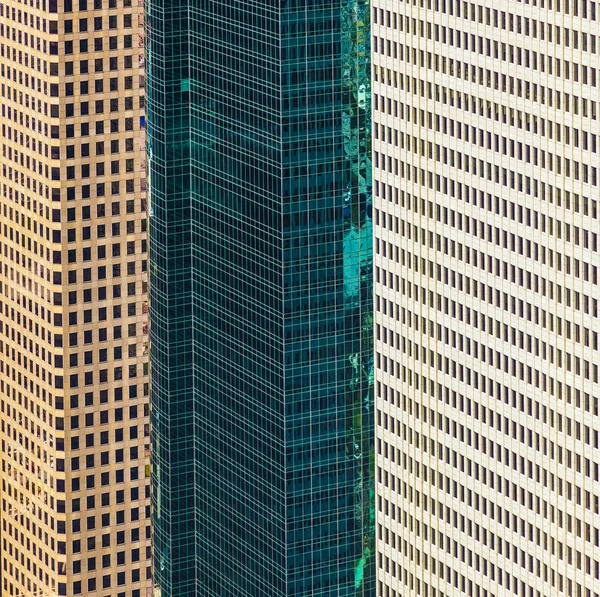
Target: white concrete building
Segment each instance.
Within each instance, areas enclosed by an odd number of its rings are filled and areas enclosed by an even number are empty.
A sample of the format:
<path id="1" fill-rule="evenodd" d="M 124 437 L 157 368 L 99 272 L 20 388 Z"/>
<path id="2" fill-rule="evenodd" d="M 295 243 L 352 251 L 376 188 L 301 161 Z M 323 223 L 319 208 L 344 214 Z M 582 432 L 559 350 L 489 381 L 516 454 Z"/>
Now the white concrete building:
<path id="1" fill-rule="evenodd" d="M 600 503 L 598 299 L 598 246 L 599 94 L 598 89 L 600 6 L 587 0 L 501 0 L 492 3 L 450 0 L 374 0 L 372 8 L 376 351 L 376 463 L 378 596 L 600 596 Z"/>

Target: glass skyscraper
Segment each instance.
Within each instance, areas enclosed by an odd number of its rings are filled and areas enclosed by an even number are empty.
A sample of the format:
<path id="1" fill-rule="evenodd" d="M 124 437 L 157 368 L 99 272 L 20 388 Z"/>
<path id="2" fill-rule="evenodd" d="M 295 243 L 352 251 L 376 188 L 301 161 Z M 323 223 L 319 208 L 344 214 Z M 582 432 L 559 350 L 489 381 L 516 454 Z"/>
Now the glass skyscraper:
<path id="1" fill-rule="evenodd" d="M 315 0 L 246 1 L 148 0 L 145 39 L 148 73 L 151 396 L 155 592 L 161 596 L 341 596 L 374 594 L 373 410 L 369 11 L 367 2 Z"/>

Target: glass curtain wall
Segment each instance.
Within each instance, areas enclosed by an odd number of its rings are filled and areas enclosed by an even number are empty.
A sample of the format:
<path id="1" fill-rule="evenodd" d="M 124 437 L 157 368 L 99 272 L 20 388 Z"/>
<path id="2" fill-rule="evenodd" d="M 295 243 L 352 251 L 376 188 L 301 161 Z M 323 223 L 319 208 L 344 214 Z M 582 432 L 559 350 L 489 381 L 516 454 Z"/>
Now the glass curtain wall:
<path id="1" fill-rule="evenodd" d="M 254 596 L 374 595 L 373 408 L 369 16 L 368 3 L 321 0 L 282 0 L 278 3 L 194 0 L 148 1 L 146 41 L 148 73 L 151 287 L 152 458 L 155 582 L 159 595 Z"/>

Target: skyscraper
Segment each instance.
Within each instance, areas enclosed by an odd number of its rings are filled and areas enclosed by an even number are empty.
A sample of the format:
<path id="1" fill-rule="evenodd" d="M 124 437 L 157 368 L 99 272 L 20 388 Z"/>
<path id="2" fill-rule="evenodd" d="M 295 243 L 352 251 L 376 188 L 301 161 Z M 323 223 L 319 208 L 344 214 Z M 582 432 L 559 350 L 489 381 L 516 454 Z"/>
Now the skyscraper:
<path id="1" fill-rule="evenodd" d="M 127 0 L 44 0 L 8 1 L 0 5 L 0 67 L 2 170 L 0 174 L 0 386 L 1 508 L 0 556 L 2 596 L 35 597 L 58 595 L 140 597 L 149 585 L 149 470 L 145 466 L 149 440 L 147 409 L 147 305 L 143 301 L 146 292 L 145 185 L 142 7 Z"/>
<path id="2" fill-rule="evenodd" d="M 246 596 L 371 595 L 373 590 L 372 361 L 369 9 L 365 2 L 283 1 L 279 3 L 199 2 L 148 2 L 147 34 L 149 139 L 152 458 L 155 586 L 159 595 Z"/>
<path id="3" fill-rule="evenodd" d="M 549 0 L 478 2 L 449 0 L 387 3 L 376 0 L 373 6 L 374 233 L 375 242 L 377 521 L 378 595 L 557 596 L 591 596 L 600 594 L 600 513 L 598 379 L 598 152 L 598 9 L 597 2 Z"/>

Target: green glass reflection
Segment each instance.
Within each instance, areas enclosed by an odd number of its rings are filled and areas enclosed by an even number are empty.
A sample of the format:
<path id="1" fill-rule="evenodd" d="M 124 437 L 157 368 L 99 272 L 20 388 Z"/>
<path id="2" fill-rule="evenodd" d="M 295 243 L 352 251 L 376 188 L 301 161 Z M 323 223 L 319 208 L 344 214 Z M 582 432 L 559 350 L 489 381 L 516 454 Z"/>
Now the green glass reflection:
<path id="1" fill-rule="evenodd" d="M 369 17 L 369 4 L 361 2 L 280 1 L 277 7 L 265 2 L 148 1 L 147 32 L 151 287 L 152 457 L 155 582 L 160 595 L 301 596 L 374 595 L 373 397 Z"/>

